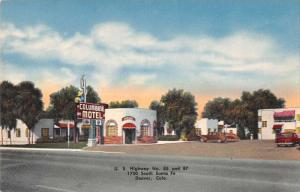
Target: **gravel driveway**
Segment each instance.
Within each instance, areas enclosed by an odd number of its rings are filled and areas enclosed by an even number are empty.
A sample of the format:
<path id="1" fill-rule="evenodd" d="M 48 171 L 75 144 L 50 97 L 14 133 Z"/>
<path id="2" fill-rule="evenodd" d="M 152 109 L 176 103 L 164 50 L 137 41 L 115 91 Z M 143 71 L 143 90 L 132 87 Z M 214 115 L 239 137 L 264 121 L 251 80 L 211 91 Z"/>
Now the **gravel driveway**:
<path id="1" fill-rule="evenodd" d="M 170 144 L 148 145 L 129 145 L 107 146 L 102 146 L 85 148 L 85 150 L 92 151 L 124 152 L 128 154 L 134 154 L 171 155 L 188 156 L 211 157 L 233 158 L 236 159 L 254 159 L 277 160 L 300 160 L 300 150 L 295 147 L 277 147 L 274 141 L 268 141 L 256 140 L 252 141 L 246 140 L 242 141 L 233 143 L 208 143 L 194 142 L 174 143 Z"/>

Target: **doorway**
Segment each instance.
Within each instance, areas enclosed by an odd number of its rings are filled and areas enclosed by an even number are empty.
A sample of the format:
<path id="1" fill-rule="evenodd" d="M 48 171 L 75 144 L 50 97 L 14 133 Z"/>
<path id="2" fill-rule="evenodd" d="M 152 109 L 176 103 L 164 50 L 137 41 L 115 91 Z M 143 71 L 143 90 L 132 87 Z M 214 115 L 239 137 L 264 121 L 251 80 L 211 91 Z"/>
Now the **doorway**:
<path id="1" fill-rule="evenodd" d="M 135 129 L 124 129 L 125 135 L 125 144 L 133 144 L 133 143 L 135 140 Z"/>

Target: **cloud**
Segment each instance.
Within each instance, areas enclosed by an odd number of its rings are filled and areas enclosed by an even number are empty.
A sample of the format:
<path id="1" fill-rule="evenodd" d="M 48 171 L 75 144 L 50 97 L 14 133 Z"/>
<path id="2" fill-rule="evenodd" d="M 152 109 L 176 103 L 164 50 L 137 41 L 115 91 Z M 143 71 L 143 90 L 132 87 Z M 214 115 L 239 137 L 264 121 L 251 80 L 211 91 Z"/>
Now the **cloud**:
<path id="1" fill-rule="evenodd" d="M 283 54 L 277 42 L 267 35 L 240 31 L 230 35 L 218 38 L 207 36 L 190 36 L 178 35 L 166 40 L 162 40 L 149 33 L 136 30 L 126 23 L 114 22 L 108 22 L 95 25 L 88 34 L 77 33 L 68 37 L 64 36 L 45 25 L 30 26 L 23 28 L 19 28 L 7 22 L 1 25 L 0 39 L 4 54 L 20 54 L 39 61 L 57 60 L 70 67 L 79 67 L 90 66 L 94 68 L 91 78 L 105 86 L 119 84 L 113 81 L 123 67 L 130 69 L 138 68 L 151 69 L 142 73 L 132 71 L 124 76 L 123 82 L 131 83 L 135 85 L 143 85 L 151 82 L 155 83 L 155 79 L 160 77 L 156 83 L 160 85 L 169 84 L 176 81 L 169 81 L 171 77 L 176 78 L 181 77 L 183 84 L 187 86 L 200 84 L 204 82 L 209 84 L 216 83 L 220 86 L 233 85 L 240 86 L 240 82 L 251 84 L 257 86 L 265 84 L 259 81 L 269 80 L 276 73 L 278 77 L 274 82 L 289 75 L 289 81 L 295 81 L 296 71 L 299 66 L 299 55 Z M 68 71 L 69 76 L 63 76 L 67 82 L 73 81 L 75 77 L 71 77 L 72 72 Z M 244 74 L 250 75 L 253 79 L 247 78 L 236 81 L 237 77 Z M 162 82 L 164 76 L 170 77 L 167 82 Z M 47 76 L 51 76 L 50 72 L 45 72 Z"/>
<path id="2" fill-rule="evenodd" d="M 133 74 L 135 75 L 130 75 L 128 79 L 129 82 L 132 82 L 133 85 L 144 85 L 145 83 L 150 81 L 156 78 L 156 75 L 154 74 Z"/>
<path id="3" fill-rule="evenodd" d="M 26 74 L 21 70 L 17 68 L 10 64 L 6 64 L 6 63 L 0 61 L 0 69 L 1 73 L 0 77 L 0 81 L 6 80 L 11 82 L 14 83 L 18 83 L 22 81 L 26 80 Z"/>

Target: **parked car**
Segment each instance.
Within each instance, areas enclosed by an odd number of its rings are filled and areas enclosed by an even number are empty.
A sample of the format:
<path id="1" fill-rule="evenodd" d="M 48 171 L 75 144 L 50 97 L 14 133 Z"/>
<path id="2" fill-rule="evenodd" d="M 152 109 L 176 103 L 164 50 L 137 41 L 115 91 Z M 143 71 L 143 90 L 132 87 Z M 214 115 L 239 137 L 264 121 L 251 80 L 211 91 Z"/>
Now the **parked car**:
<path id="1" fill-rule="evenodd" d="M 202 135 L 200 141 L 205 142 L 216 142 L 220 143 L 229 142 L 236 142 L 240 140 L 240 139 L 236 134 L 232 133 L 226 133 L 226 134 L 222 132 L 211 132 L 209 133 L 207 134 L 209 135 Z"/>
<path id="2" fill-rule="evenodd" d="M 236 142 L 240 140 L 240 139 L 236 134 L 232 133 L 226 133 L 226 141 L 229 142 Z"/>
<path id="3" fill-rule="evenodd" d="M 226 142 L 226 138 L 224 134 L 225 133 L 215 132 L 211 132 L 206 135 L 202 135 L 201 137 L 201 141 L 204 142 L 213 142 L 222 143 Z"/>
<path id="4" fill-rule="evenodd" d="M 296 144 L 300 144 L 300 137 L 295 133 L 280 133 L 276 135 L 275 143 L 277 143 L 277 146 L 295 146 Z"/>

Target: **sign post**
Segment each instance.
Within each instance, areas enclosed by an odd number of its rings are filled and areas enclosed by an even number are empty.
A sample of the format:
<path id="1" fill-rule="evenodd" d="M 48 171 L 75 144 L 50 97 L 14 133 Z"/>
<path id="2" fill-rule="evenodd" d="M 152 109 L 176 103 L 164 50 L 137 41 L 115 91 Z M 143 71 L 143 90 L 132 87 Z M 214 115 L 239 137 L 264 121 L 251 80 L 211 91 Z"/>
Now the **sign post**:
<path id="1" fill-rule="evenodd" d="M 67 137 L 68 144 L 68 148 L 69 148 L 70 140 L 70 123 L 68 120 L 67 125 L 67 135 L 68 139 Z"/>
<path id="2" fill-rule="evenodd" d="M 109 105 L 102 103 L 99 104 L 82 102 L 83 103 L 78 103 L 76 106 L 76 113 L 77 119 L 90 119 L 91 121 L 91 127 L 89 132 L 88 145 L 89 147 L 97 145 L 96 144 L 96 121 L 99 120 L 102 122 L 104 121 L 105 115 L 104 117 L 105 111 L 105 109 L 109 107 L 107 106 Z M 102 127 L 103 123 L 101 123 L 100 128 L 100 133 L 102 133 Z M 103 139 L 101 136 L 101 144 Z"/>

